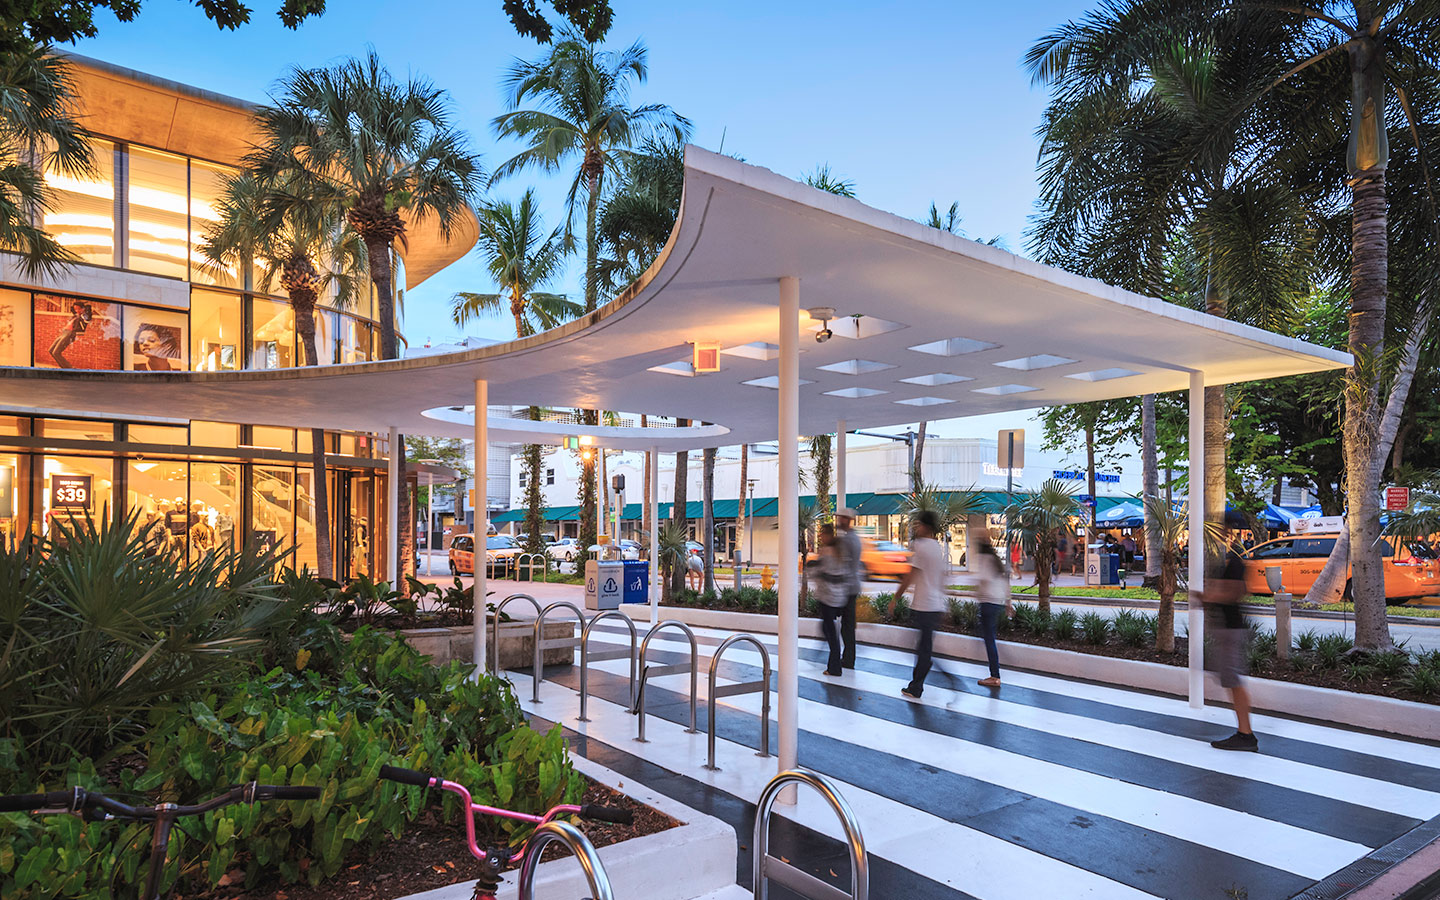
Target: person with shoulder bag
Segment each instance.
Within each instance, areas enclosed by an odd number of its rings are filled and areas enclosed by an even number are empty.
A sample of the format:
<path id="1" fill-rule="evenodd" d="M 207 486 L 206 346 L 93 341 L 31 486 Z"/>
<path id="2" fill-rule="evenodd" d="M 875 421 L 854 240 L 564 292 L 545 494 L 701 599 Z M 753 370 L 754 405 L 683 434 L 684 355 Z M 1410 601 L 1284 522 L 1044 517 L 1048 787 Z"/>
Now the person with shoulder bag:
<path id="1" fill-rule="evenodd" d="M 978 594 L 981 616 L 982 633 L 989 665 L 989 677 L 979 680 L 980 686 L 997 687 L 1001 684 L 998 660 L 997 631 L 1001 613 L 1013 618 L 1014 612 L 1011 596 L 1010 580 L 993 544 L 983 536 L 978 543 L 978 563 L 979 577 Z"/>
<path id="2" fill-rule="evenodd" d="M 848 565 L 833 525 L 827 523 L 821 526 L 818 539 L 817 560 L 812 564 L 814 569 L 814 582 L 822 616 L 822 630 L 829 648 L 829 655 L 825 675 L 835 677 L 842 676 L 842 653 L 839 622 L 849 598 L 849 580 Z"/>

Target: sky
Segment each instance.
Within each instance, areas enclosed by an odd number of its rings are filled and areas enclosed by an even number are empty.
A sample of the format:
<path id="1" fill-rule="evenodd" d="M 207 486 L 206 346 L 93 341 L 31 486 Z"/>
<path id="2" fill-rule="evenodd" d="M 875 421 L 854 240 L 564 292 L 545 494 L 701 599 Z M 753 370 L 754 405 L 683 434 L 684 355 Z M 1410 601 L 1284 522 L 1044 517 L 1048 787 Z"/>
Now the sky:
<path id="1" fill-rule="evenodd" d="M 634 92 L 636 103 L 666 103 L 693 123 L 692 142 L 797 178 L 824 164 L 854 183 L 861 202 L 910 218 L 925 218 L 932 201 L 943 211 L 958 200 L 966 235 L 983 240 L 998 236 L 1009 251 L 1025 253 L 1024 232 L 1036 200 L 1037 127 L 1045 104 L 1045 90 L 1033 87 L 1021 60 L 1032 43 L 1060 24 L 1085 13 L 1087 3 L 1038 0 L 993 4 L 953 0 L 886 5 L 852 0 L 707 0 L 687 3 L 614 0 L 615 20 L 607 45 L 618 48 L 640 39 L 649 50 L 649 81 Z M 152 0 L 133 23 L 117 23 L 108 12 L 97 13 L 100 36 L 76 43 L 77 53 L 248 100 L 261 101 L 286 69 L 330 64 L 373 47 L 394 74 L 424 76 L 451 93 L 457 124 L 467 132 L 489 171 L 519 149 L 494 138 L 490 122 L 504 110 L 501 77 L 514 58 L 538 58 L 544 48 L 514 32 L 497 0 L 331 0 L 328 13 L 289 32 L 275 19 L 276 0 L 253 0 L 252 22 L 233 32 L 221 32 L 191 3 Z M 448 317 L 454 291 L 493 291 L 479 256 L 473 253 L 407 294 L 404 330 L 412 344 L 449 342 L 461 334 Z M 515 198 L 534 185 L 549 223 L 560 223 L 567 180 L 526 174 L 495 183 L 493 196 Z M 1026 419 L 1012 414 L 931 426 L 932 433 L 979 436 Z M 498 339 L 512 338 L 513 324 L 497 318 L 469 325 L 465 333 Z M 581 296 L 580 266 L 574 265 L 552 289 Z"/>

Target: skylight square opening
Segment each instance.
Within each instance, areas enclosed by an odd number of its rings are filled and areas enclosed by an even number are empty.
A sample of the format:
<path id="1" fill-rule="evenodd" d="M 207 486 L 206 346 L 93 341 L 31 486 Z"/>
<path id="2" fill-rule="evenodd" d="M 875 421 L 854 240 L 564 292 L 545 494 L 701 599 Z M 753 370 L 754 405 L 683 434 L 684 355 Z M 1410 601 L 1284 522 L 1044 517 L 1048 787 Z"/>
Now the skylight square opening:
<path id="1" fill-rule="evenodd" d="M 997 366 L 1022 371 L 1030 371 L 1058 366 L 1076 362 L 1076 360 L 1061 356 L 1049 354 L 1040 354 L 1031 356 L 993 363 Z"/>
<path id="2" fill-rule="evenodd" d="M 1039 390 L 1039 388 L 1027 385 L 1019 384 L 1003 384 L 982 388 L 974 389 L 973 392 L 1000 396 L 1035 391 Z"/>
<path id="3" fill-rule="evenodd" d="M 909 327 L 903 323 L 895 322 L 872 316 L 861 315 L 859 316 L 838 316 L 825 323 L 816 322 L 808 329 L 813 332 L 818 331 L 827 324 L 834 336 L 850 339 L 863 339 Z"/>
<path id="4" fill-rule="evenodd" d="M 925 407 L 951 403 L 955 401 L 944 398 L 925 396 L 894 401 L 898 404 L 910 406 Z"/>
<path id="5" fill-rule="evenodd" d="M 1088 372 L 1067 374 L 1065 377 L 1072 379 L 1090 382 L 1097 382 L 1135 376 L 1143 373 L 1119 367 L 1112 367 Z"/>
<path id="6" fill-rule="evenodd" d="M 692 363 L 687 360 L 680 360 L 671 363 L 650 367 L 649 366 L 648 371 L 666 374 L 688 377 L 694 377 L 696 374 Z"/>
<path id="7" fill-rule="evenodd" d="M 734 347 L 722 349 L 722 354 L 764 361 L 776 359 L 779 354 L 778 345 L 762 342 L 752 342 Z"/>
<path id="8" fill-rule="evenodd" d="M 909 347 L 912 351 L 944 357 L 952 357 L 997 348 L 998 344 L 961 337 L 955 337 Z"/>
<path id="9" fill-rule="evenodd" d="M 889 393 L 884 390 L 862 387 L 850 387 L 846 388 L 823 392 L 827 395 L 851 399 L 859 399 Z"/>
<path id="10" fill-rule="evenodd" d="M 871 360 L 851 359 L 822 366 L 816 368 L 822 371 L 850 375 L 858 375 L 867 374 L 896 367 L 891 364 Z"/>
<path id="11" fill-rule="evenodd" d="M 971 377 L 962 375 L 941 372 L 899 379 L 901 383 L 923 386 L 940 386 L 973 380 Z"/>
<path id="12" fill-rule="evenodd" d="M 779 375 L 773 375 L 765 377 L 744 381 L 743 384 L 758 387 L 778 390 L 779 386 Z M 812 380 L 801 378 L 797 382 L 800 385 L 813 384 Z"/>

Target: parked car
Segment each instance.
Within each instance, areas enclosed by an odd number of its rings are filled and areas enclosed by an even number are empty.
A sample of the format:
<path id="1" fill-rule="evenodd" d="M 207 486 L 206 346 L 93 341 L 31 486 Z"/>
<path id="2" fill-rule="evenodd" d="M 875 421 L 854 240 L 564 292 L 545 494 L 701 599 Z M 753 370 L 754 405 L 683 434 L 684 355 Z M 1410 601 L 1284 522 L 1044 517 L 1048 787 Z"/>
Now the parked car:
<path id="1" fill-rule="evenodd" d="M 486 557 L 490 572 L 504 578 L 513 571 L 517 557 L 524 551 L 509 535 L 490 535 L 486 541 Z M 449 555 L 450 568 L 453 574 L 473 574 L 475 570 L 475 545 L 473 535 L 459 535 L 452 540 Z"/>
<path id="2" fill-rule="evenodd" d="M 861 559 L 863 570 L 862 577 L 866 580 L 890 578 L 898 579 L 910 570 L 910 551 L 897 542 L 866 537 L 861 539 L 862 550 Z M 816 562 L 819 554 L 813 551 L 806 556 L 807 562 Z"/>
<path id="3" fill-rule="evenodd" d="M 555 544 L 557 540 L 555 536 L 546 534 L 542 534 L 539 539 L 545 544 L 547 548 Z M 528 543 L 528 533 L 520 533 L 513 536 L 514 540 L 523 547 Z"/>
<path id="4" fill-rule="evenodd" d="M 621 541 L 617 546 L 620 552 L 618 557 L 622 560 L 636 560 L 640 559 L 640 550 L 639 545 L 633 542 Z M 605 548 L 604 545 L 596 544 L 589 546 L 588 551 L 592 557 L 596 557 L 600 555 Z"/>
<path id="5" fill-rule="evenodd" d="M 554 559 L 570 562 L 574 562 L 581 549 L 577 539 L 572 537 L 564 537 L 549 546 L 549 552 Z"/>
<path id="6" fill-rule="evenodd" d="M 1302 596 L 1308 592 L 1321 572 L 1336 542 L 1335 534 L 1319 534 L 1277 538 L 1257 545 L 1241 554 L 1245 567 L 1245 582 L 1248 593 L 1263 595 L 1271 594 L 1265 575 L 1267 567 L 1280 567 L 1283 588 L 1291 594 Z M 1440 561 L 1433 547 L 1422 541 L 1409 542 L 1398 555 L 1390 540 L 1381 540 L 1386 599 L 1398 603 L 1410 599 L 1440 594 Z M 1348 568 L 1344 595 L 1347 599 L 1351 594 Z"/>

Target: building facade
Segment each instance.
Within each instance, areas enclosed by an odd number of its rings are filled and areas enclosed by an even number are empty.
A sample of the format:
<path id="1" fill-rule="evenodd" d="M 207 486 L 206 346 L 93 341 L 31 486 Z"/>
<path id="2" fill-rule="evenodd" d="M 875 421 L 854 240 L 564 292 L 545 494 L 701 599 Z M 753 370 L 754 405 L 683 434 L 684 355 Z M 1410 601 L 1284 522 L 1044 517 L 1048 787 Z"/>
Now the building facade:
<path id="1" fill-rule="evenodd" d="M 302 363 L 293 312 L 285 297 L 266 292 L 259 272 L 207 266 L 198 251 L 225 185 L 250 143 L 251 104 L 77 56 L 71 60 L 81 122 L 91 132 L 98 171 L 93 179 L 46 172 L 55 200 L 40 224 L 81 260 L 48 277 L 28 278 L 11 255 L 0 254 L 0 365 L 109 371 L 284 369 Z M 135 510 L 148 534 L 191 560 L 208 549 L 253 540 L 296 548 L 295 564 L 316 568 L 314 483 L 310 464 L 311 432 L 227 422 L 219 408 L 214 420 L 114 420 L 71 408 L 37 416 L 32 405 L 24 415 L 0 411 L 0 535 L 49 534 L 57 521 L 107 517 L 117 510 Z M 339 577 L 386 571 L 386 472 L 389 449 L 383 435 L 326 432 L 332 543 Z M 339 309 L 332 295 L 315 314 L 321 364 L 361 363 L 377 357 L 377 297 L 369 289 L 360 303 Z M 395 253 L 397 295 L 470 248 L 474 232 L 439 248 L 428 235 L 419 235 L 426 272 L 406 272 L 406 255 Z"/>

